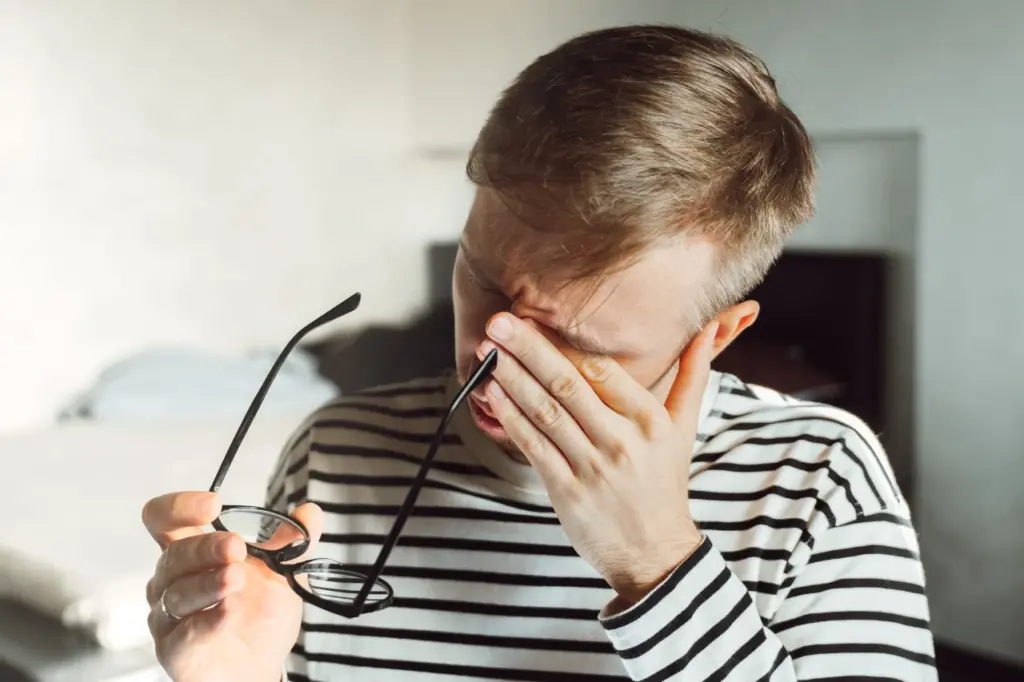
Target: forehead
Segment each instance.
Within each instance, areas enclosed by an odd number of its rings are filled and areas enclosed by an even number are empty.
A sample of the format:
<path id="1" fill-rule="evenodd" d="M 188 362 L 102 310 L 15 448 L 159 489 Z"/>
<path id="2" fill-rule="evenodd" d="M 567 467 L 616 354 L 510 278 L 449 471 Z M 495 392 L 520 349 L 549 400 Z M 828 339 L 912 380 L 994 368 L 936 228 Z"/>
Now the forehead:
<path id="1" fill-rule="evenodd" d="M 525 222 L 490 191 L 481 188 L 477 195 L 463 234 L 463 242 L 470 257 L 486 270 L 484 274 L 512 296 L 522 296 L 530 308 L 541 308 L 548 313 L 552 327 L 572 330 L 597 341 L 604 347 L 618 349 L 629 355 L 642 355 L 677 345 L 713 261 L 713 250 L 710 244 L 695 240 L 677 240 L 660 244 L 645 251 L 634 264 L 593 281 L 580 281 L 554 273 L 545 267 L 545 260 L 557 253 L 573 252 L 581 247 L 554 226 L 537 226 Z"/>

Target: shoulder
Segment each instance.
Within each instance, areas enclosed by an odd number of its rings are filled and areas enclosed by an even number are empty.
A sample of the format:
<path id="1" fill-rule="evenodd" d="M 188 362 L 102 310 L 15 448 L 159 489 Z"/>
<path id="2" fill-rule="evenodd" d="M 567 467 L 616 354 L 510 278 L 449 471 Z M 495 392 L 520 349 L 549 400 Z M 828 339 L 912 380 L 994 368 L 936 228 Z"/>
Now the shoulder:
<path id="1" fill-rule="evenodd" d="M 363 440 L 368 436 L 401 439 L 403 435 L 420 434 L 435 426 L 445 410 L 451 377 L 448 373 L 373 387 L 346 395 L 322 406 L 306 418 L 293 437 L 296 442 L 301 438 L 309 441 Z"/>
<path id="2" fill-rule="evenodd" d="M 376 386 L 348 394 L 323 406 L 312 415 L 313 419 L 330 417 L 348 411 L 393 412 L 400 413 L 443 405 L 452 379 L 452 374 L 447 372 L 438 375 L 413 379 L 401 382 Z"/>
<path id="3" fill-rule="evenodd" d="M 447 407 L 447 394 L 451 378 L 447 373 L 353 392 L 320 407 L 300 423 L 286 443 L 272 478 L 272 500 L 280 496 L 274 489 L 295 489 L 288 502 L 311 499 L 309 485 L 312 480 L 318 485 L 335 482 L 337 478 L 355 475 L 401 475 L 410 464 L 417 465 Z"/>
<path id="4" fill-rule="evenodd" d="M 286 446 L 282 457 L 291 471 L 306 470 L 330 463 L 329 469 L 354 465 L 361 469 L 371 467 L 376 471 L 386 460 L 407 459 L 421 456 L 425 446 L 429 445 L 440 420 L 445 415 L 452 378 L 450 372 L 439 375 L 379 386 L 348 394 L 322 406 L 307 417 L 294 431 Z"/>
<path id="5" fill-rule="evenodd" d="M 820 499 L 835 501 L 838 512 L 845 508 L 855 519 L 882 510 L 896 511 L 904 508 L 905 504 L 884 448 L 873 430 L 860 418 L 848 411 L 823 403 L 800 399 L 765 387 L 746 383 L 732 375 L 722 374 L 716 399 L 705 428 L 703 450 L 722 455 L 735 453 L 735 459 L 769 460 L 812 476 Z"/>

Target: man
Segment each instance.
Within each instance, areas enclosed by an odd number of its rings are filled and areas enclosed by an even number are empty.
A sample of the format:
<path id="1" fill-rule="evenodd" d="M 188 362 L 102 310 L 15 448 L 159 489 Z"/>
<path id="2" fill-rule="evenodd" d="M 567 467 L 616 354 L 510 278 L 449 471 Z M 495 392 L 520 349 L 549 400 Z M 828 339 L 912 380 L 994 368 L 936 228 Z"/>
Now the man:
<path id="1" fill-rule="evenodd" d="M 165 553 L 149 587 L 151 627 L 161 661 L 176 682 L 279 680 L 284 664 L 290 680 L 771 680 L 936 680 L 922 569 L 909 513 L 878 441 L 858 419 L 835 408 L 802 402 L 710 370 L 711 360 L 757 318 L 758 305 L 744 298 L 780 253 L 785 237 L 812 213 L 813 155 L 805 129 L 779 97 L 765 64 L 731 40 L 679 28 L 642 26 L 599 31 L 576 38 L 532 63 L 500 97 L 472 151 L 467 171 L 479 189 L 462 235 L 453 281 L 457 369 L 454 374 L 366 392 L 320 409 L 295 433 L 270 484 L 268 504 L 301 520 L 320 541 L 314 553 L 360 567 L 372 562 L 449 398 L 492 348 L 500 352 L 494 374 L 458 415 L 386 572 L 397 596 L 392 607 L 348 621 L 301 602 L 284 580 L 247 555 L 239 537 L 199 530 L 218 514 L 219 500 L 207 493 L 174 493 L 149 502 L 143 517 Z"/>

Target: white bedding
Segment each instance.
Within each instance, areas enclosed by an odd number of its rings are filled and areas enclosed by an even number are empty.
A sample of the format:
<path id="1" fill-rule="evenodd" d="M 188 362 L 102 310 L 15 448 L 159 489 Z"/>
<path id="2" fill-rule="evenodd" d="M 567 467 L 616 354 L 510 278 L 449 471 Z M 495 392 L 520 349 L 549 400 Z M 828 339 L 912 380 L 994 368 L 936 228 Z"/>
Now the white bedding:
<path id="1" fill-rule="evenodd" d="M 140 523 L 144 500 L 166 491 L 207 489 L 238 422 L 225 420 L 198 424 L 73 424 L 0 437 L 0 468 L 3 493 L 0 497 L 0 595 L 9 595 L 71 627 L 82 628 L 104 647 L 123 650 L 147 643 L 145 586 L 160 551 Z M 286 417 L 257 417 L 221 490 L 225 503 L 262 503 L 268 476 L 287 438 L 306 415 L 300 414 Z"/>

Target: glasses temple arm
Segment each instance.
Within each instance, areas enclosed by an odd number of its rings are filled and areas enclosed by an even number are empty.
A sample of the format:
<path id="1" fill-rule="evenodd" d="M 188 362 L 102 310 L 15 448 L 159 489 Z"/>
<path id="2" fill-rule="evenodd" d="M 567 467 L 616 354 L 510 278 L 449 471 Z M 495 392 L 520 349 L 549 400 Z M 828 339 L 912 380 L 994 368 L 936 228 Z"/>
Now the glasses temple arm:
<path id="1" fill-rule="evenodd" d="M 289 341 L 281 351 L 249 406 L 222 460 L 209 489 L 210 492 L 218 492 L 238 450 L 258 412 L 272 384 L 288 356 L 293 349 L 306 334 L 320 326 L 337 319 L 355 310 L 360 303 L 361 295 L 357 292 L 341 303 L 300 329 Z"/>
<path id="2" fill-rule="evenodd" d="M 492 371 L 497 361 L 497 350 L 492 350 L 452 401 L 439 427 L 399 510 L 398 515 L 382 546 L 374 563 L 367 575 L 364 583 L 354 602 L 356 613 L 360 612 L 373 587 L 377 582 L 415 504 L 432 462 L 442 442 L 443 436 L 456 412 L 464 400 Z"/>

